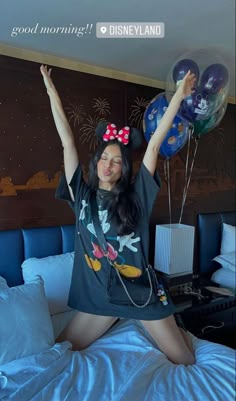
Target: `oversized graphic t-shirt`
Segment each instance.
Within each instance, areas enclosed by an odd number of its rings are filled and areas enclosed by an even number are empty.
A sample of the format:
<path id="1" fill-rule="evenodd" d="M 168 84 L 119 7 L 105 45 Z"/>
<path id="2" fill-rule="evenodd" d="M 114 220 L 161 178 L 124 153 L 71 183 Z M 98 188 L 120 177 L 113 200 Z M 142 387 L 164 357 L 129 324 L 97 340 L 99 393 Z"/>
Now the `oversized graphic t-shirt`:
<path id="1" fill-rule="evenodd" d="M 75 249 L 75 257 L 68 305 L 73 308 L 87 313 L 110 316 L 148 320 L 160 319 L 173 313 L 173 306 L 171 302 L 167 306 L 156 304 L 149 305 L 142 309 L 129 305 L 116 305 L 109 302 L 107 291 L 110 270 L 114 269 L 107 260 L 98 242 L 92 218 L 91 207 L 90 189 L 83 178 L 82 170 L 79 164 L 70 183 L 75 199 L 72 203 L 65 176 L 61 178 L 56 194 L 57 198 L 67 200 L 74 211 L 76 218 Z M 133 188 L 138 197 L 141 208 L 141 214 L 135 230 L 126 235 L 117 235 L 116 227 L 109 215 L 106 205 L 110 195 L 109 191 L 98 190 L 97 198 L 99 219 L 108 245 L 109 258 L 123 277 L 132 278 L 138 277 L 144 271 L 148 264 L 149 246 L 149 221 L 155 199 L 160 188 L 160 181 L 158 175 L 151 176 L 143 163 L 133 183 Z"/>

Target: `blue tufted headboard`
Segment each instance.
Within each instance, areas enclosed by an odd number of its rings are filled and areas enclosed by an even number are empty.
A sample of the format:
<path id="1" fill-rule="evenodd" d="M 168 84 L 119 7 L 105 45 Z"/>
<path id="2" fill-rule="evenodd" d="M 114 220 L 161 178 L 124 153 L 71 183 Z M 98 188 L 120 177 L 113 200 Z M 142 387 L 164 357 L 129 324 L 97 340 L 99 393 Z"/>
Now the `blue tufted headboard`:
<path id="1" fill-rule="evenodd" d="M 70 252 L 74 250 L 74 243 L 75 225 L 64 225 L 62 226 L 45 227 L 26 229 L 21 229 L 0 231 L 0 275 L 6 279 L 9 286 L 15 286 L 23 283 L 21 268 L 21 265 L 24 260 L 33 257 L 43 258 L 47 256 Z"/>
<path id="2" fill-rule="evenodd" d="M 217 267 L 217 263 L 211 260 L 216 256 L 220 254 L 222 231 L 223 223 L 229 224 L 235 226 L 236 224 L 236 210 L 231 212 L 205 213 L 198 214 L 197 219 L 197 245 L 198 263 L 197 270 L 198 268 L 198 273 L 204 276 L 210 276 Z"/>
<path id="3" fill-rule="evenodd" d="M 62 225 L 64 226 L 43 227 L 37 228 L 0 231 L 0 275 L 4 277 L 7 281 L 9 286 L 19 285 L 23 283 L 21 265 L 25 259 L 32 257 L 43 257 L 74 251 L 74 243 L 75 225 Z M 236 226 L 236 211 L 231 212 L 207 213 L 200 213 L 197 217 L 197 225 L 196 229 L 197 235 L 197 255 L 198 263 L 197 270 L 200 275 L 210 276 L 217 266 L 212 260 L 216 256 L 220 254 L 220 248 L 223 222 Z"/>

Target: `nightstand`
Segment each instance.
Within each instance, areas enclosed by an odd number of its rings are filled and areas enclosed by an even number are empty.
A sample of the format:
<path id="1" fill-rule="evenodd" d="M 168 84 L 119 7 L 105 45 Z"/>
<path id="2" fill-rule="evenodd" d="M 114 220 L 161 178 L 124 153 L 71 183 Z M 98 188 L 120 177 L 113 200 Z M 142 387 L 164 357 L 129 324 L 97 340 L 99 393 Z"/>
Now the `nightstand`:
<path id="1" fill-rule="evenodd" d="M 171 286 L 169 286 L 169 291 L 176 306 L 177 310 L 176 315 L 176 319 L 178 323 L 182 323 L 184 327 L 196 336 L 207 340 L 220 343 L 236 349 L 235 333 L 236 323 L 236 296 L 223 296 L 219 294 L 213 293 L 205 289 L 205 285 L 210 285 L 209 282 L 198 280 L 192 280 L 189 286 L 181 286 L 179 293 L 173 292 Z"/>

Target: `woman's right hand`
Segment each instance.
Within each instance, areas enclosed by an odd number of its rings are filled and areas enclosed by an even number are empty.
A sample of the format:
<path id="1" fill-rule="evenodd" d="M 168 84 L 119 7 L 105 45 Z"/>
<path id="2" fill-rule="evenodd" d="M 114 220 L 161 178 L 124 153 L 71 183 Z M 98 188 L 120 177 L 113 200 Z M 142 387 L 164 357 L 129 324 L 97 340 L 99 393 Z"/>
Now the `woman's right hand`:
<path id="1" fill-rule="evenodd" d="M 41 65 L 40 70 L 41 74 L 42 74 L 45 86 L 48 92 L 50 90 L 55 90 L 55 87 L 51 78 L 51 74 L 52 68 L 48 69 L 49 68 L 45 65 Z"/>
<path id="2" fill-rule="evenodd" d="M 192 94 L 194 90 L 194 86 L 196 81 L 196 77 L 195 74 L 191 73 L 191 71 L 189 70 L 182 80 L 179 83 L 176 92 L 180 96 L 182 100 L 186 97 L 191 95 Z"/>
<path id="3" fill-rule="evenodd" d="M 48 69 L 46 65 L 41 65 L 40 70 L 43 77 L 44 83 L 48 93 L 52 112 L 55 124 L 60 138 L 63 146 L 64 162 L 66 178 L 68 186 L 78 165 L 79 161 L 78 154 L 76 148 L 72 131 L 66 116 L 64 112 L 62 104 L 59 96 L 51 78 L 51 69 Z M 71 195 L 71 199 L 74 200 L 74 196 L 71 188 L 69 186 L 69 190 Z"/>

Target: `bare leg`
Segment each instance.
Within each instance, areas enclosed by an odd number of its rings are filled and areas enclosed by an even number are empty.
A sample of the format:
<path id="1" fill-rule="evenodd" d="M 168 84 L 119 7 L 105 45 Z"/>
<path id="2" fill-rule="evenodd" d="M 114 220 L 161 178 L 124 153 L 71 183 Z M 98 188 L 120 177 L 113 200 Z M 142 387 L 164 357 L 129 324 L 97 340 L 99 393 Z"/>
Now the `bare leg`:
<path id="1" fill-rule="evenodd" d="M 187 345 L 186 339 L 178 327 L 175 320 L 173 315 L 164 319 L 152 321 L 141 321 L 146 329 L 156 342 L 161 351 L 165 353 L 166 355 L 173 363 L 178 364 L 190 365 L 195 363 L 195 359 L 193 351 L 189 349 L 190 343 Z"/>
<path id="2" fill-rule="evenodd" d="M 183 336 L 184 340 L 190 351 L 194 356 L 194 351 L 192 341 L 190 335 L 186 331 L 179 327 L 178 327 L 182 336 Z"/>
<path id="3" fill-rule="evenodd" d="M 78 312 L 72 320 L 68 325 L 62 332 L 57 339 L 57 342 L 68 341 L 72 342 L 72 350 L 81 350 L 89 346 L 93 342 L 104 334 L 115 322 L 117 318 L 106 316 L 95 315 L 89 314 L 82 312 Z"/>

